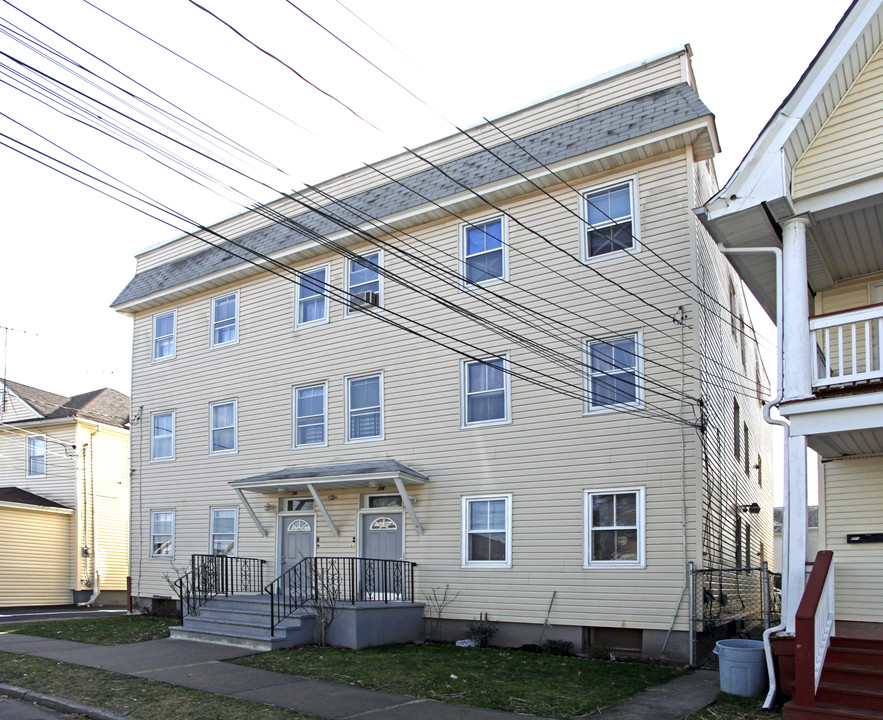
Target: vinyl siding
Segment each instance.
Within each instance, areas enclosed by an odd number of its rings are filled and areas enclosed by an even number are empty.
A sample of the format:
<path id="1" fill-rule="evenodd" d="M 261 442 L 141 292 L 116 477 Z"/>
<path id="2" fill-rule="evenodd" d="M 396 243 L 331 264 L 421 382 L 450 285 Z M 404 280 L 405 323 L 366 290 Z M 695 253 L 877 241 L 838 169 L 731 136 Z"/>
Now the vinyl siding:
<path id="1" fill-rule="evenodd" d="M 0 433 L 0 486 L 14 486 L 44 497 L 71 508 L 78 506 L 76 489 L 78 469 L 78 460 L 73 450 L 65 451 L 64 444 L 69 448 L 77 444 L 75 422 L 68 422 L 63 424 L 53 423 L 42 426 L 29 425 L 20 429 L 4 428 Z M 46 448 L 46 472 L 44 477 L 27 477 L 27 439 L 36 435 L 47 437 Z"/>
<path id="2" fill-rule="evenodd" d="M 815 314 L 823 314 L 847 311 L 863 307 L 871 303 L 870 286 L 875 283 L 883 282 L 883 273 L 878 273 L 848 280 L 842 282 L 834 289 L 821 292 L 816 296 L 815 305 Z"/>
<path id="3" fill-rule="evenodd" d="M 0 507 L 0 536 L 4 550 L 0 557 L 0 606 L 8 607 L 32 605 L 70 604 L 72 600 L 73 572 L 70 551 L 73 515 L 51 511 L 34 509 L 24 506 L 20 508 Z"/>
<path id="4" fill-rule="evenodd" d="M 876 622 L 883 622 L 883 566 L 880 561 L 880 545 L 873 543 L 846 544 L 846 535 L 854 533 L 877 533 L 881 532 L 880 519 L 883 514 L 883 486 L 880 479 L 883 474 L 883 458 L 825 462 L 820 480 L 820 498 L 824 507 L 823 532 L 825 547 L 835 553 L 835 606 L 837 620 Z"/>
<path id="5" fill-rule="evenodd" d="M 92 557 L 83 560 L 82 572 L 84 577 L 91 578 L 94 561 L 101 576 L 101 588 L 105 590 L 125 590 L 128 571 L 129 529 L 129 431 L 103 425 L 97 434 L 91 435 L 92 428 L 80 427 L 81 447 L 85 446 L 84 469 L 83 479 L 87 508 L 85 524 L 81 518 L 79 530 L 83 545 L 92 548 Z"/>
<path id="6" fill-rule="evenodd" d="M 792 196 L 796 199 L 833 188 L 877 176 L 883 171 L 883 149 L 878 141 L 880 123 L 883 119 L 883 101 L 878 90 L 883 70 L 883 51 L 878 49 L 798 161 L 794 168 Z"/>
<path id="7" fill-rule="evenodd" d="M 674 423 L 626 412 L 584 415 L 581 399 L 554 394 L 518 378 L 512 378 L 512 423 L 460 430 L 460 356 L 362 314 L 343 317 L 343 308 L 332 303 L 329 324 L 294 331 L 294 285 L 265 274 L 224 289 L 240 291 L 239 344 L 209 348 L 210 301 L 216 290 L 178 302 L 177 358 L 164 363 L 150 364 L 150 312 L 135 316 L 133 405 L 143 419 L 134 432 L 133 577 L 141 579 L 134 591 L 143 596 L 172 594 L 162 575 L 189 563 L 189 554 L 207 552 L 209 507 L 240 504 L 227 482 L 283 467 L 393 458 L 431 477 L 425 486 L 408 486 L 426 534 L 419 536 L 406 516 L 405 556 L 418 564 L 418 594 L 449 583 L 461 593 L 448 614 L 468 619 L 485 610 L 497 621 L 542 623 L 552 590 L 557 590 L 551 623 L 667 629 L 683 579 L 681 479 L 681 439 L 687 456 L 685 491 L 688 508 L 699 507 L 703 494 L 697 434 Z M 424 276 L 387 253 L 385 267 L 419 281 L 420 285 L 578 360 L 581 339 L 643 331 L 646 376 L 645 399 L 649 410 L 678 415 L 679 364 L 681 332 L 666 315 L 690 301 L 682 290 L 660 280 L 653 270 L 671 277 L 673 272 L 646 249 L 635 257 L 609 258 L 590 267 L 578 264 L 580 229 L 578 218 L 539 191 L 511 200 L 504 209 L 542 237 L 509 220 L 510 280 L 548 300 L 527 302 L 572 326 L 549 337 L 483 305 L 478 299 L 444 284 L 439 273 Z M 687 275 L 691 275 L 693 218 L 690 209 L 692 165 L 683 153 L 673 153 L 618 172 L 586 178 L 575 185 L 581 189 L 632 176 L 640 189 L 641 241 Z M 621 487 L 644 487 L 646 492 L 646 569 L 584 569 L 584 492 Z M 451 334 L 469 353 L 508 353 L 514 370 L 522 363 L 581 393 L 582 378 L 444 310 L 435 303 L 387 279 L 384 290 L 386 307 Z M 461 568 L 462 496 L 512 493 L 512 568 L 503 569 Z M 372 372 L 384 373 L 384 441 L 344 444 L 345 377 Z M 328 448 L 291 450 L 291 387 L 328 381 Z M 321 491 L 340 534 L 335 538 L 317 515 L 317 551 L 323 555 L 352 555 L 361 489 Z M 269 537 L 263 539 L 242 507 L 239 512 L 238 555 L 264 558 L 275 568 L 275 516 L 262 508 L 277 498 L 248 494 Z M 460 221 L 453 218 L 410 229 L 407 241 L 450 269 L 456 269 Z M 210 402 L 233 399 L 238 403 L 238 447 L 235 455 L 209 457 L 208 412 Z M 175 461 L 149 463 L 150 412 L 176 411 Z M 176 510 L 174 559 L 147 559 L 150 510 Z M 690 559 L 698 559 L 703 514 L 690 510 L 686 530 Z M 330 262 L 332 284 L 343 284 L 344 261 L 330 254 L 306 265 Z M 578 214 L 578 195 L 564 185 L 548 191 Z M 493 289 L 505 298 L 526 299 L 521 289 L 498 284 Z M 699 343 L 689 322 L 683 336 L 690 347 Z M 469 215 L 476 220 L 494 214 L 486 209 Z M 615 277 L 624 290 L 598 276 Z M 694 367 L 698 359 L 687 352 L 686 362 Z M 675 629 L 687 629 L 682 616 Z"/>
<path id="8" fill-rule="evenodd" d="M 627 101 L 658 90 L 692 80 L 685 70 L 684 51 L 679 51 L 628 72 L 587 85 L 548 101 L 513 112 L 494 121 L 504 133 L 518 138 Z M 491 126 L 468 131 L 474 140 L 459 133 L 414 149 L 417 153 L 435 163 L 442 163 L 481 149 L 476 141 L 492 147 L 506 142 L 507 138 Z M 158 245 L 137 255 L 137 273 L 204 250 L 207 246 L 203 241 L 187 236 Z M 335 197 L 342 198 L 388 183 L 388 179 L 378 172 L 369 168 L 362 168 L 322 183 L 322 190 Z M 407 152 L 372 164 L 385 174 L 400 178 L 428 169 L 426 163 Z M 255 213 L 249 212 L 219 223 L 214 229 L 226 237 L 235 237 L 271 224 Z M 291 216 L 302 214 L 305 210 L 300 203 L 287 199 L 272 203 L 273 210 Z M 310 204 L 323 204 L 327 202 L 319 193 L 304 191 L 302 198 Z M 197 233 L 202 238 L 217 239 L 205 233 Z"/>

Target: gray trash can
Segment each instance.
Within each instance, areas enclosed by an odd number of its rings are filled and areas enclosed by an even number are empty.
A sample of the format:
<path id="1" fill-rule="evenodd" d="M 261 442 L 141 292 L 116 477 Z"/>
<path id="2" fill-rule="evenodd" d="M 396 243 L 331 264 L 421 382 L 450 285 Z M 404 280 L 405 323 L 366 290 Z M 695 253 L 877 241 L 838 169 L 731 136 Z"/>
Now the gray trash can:
<path id="1" fill-rule="evenodd" d="M 741 639 L 719 640 L 713 652 L 719 656 L 720 674 L 720 689 L 724 692 L 743 697 L 753 697 L 765 691 L 767 687 L 767 672 L 763 641 Z"/>

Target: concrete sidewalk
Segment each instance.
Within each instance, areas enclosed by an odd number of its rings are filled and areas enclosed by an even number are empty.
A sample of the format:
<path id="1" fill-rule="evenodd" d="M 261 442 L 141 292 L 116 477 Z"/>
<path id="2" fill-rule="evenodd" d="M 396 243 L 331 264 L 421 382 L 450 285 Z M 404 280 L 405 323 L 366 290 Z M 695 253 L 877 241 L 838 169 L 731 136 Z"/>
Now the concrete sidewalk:
<path id="1" fill-rule="evenodd" d="M 319 681 L 222 662 L 254 653 L 250 650 L 183 640 L 164 639 L 117 646 L 101 646 L 15 634 L 3 634 L 0 628 L 0 651 L 34 656 L 98 668 L 246 700 L 273 705 L 337 720 L 378 713 L 386 720 L 516 720 L 543 720 L 536 717 L 412 697 Z M 718 691 L 717 672 L 697 671 L 672 682 L 679 684 L 671 691 L 666 690 L 670 683 L 640 694 L 636 697 L 585 717 L 611 719 L 681 720 L 687 712 L 707 706 Z"/>

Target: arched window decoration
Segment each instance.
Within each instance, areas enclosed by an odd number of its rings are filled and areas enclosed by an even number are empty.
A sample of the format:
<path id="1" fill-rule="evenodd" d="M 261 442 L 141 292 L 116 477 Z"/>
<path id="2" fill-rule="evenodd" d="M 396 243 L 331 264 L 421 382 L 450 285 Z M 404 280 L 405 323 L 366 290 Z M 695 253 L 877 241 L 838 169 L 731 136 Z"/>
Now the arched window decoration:
<path id="1" fill-rule="evenodd" d="M 379 517 L 370 525 L 370 530 L 390 530 L 394 531 L 397 530 L 397 524 L 392 518 L 386 517 Z"/>
<path id="2" fill-rule="evenodd" d="M 296 519 L 289 524 L 287 530 L 291 532 L 310 532 L 311 528 L 310 524 L 307 520 L 303 519 Z"/>

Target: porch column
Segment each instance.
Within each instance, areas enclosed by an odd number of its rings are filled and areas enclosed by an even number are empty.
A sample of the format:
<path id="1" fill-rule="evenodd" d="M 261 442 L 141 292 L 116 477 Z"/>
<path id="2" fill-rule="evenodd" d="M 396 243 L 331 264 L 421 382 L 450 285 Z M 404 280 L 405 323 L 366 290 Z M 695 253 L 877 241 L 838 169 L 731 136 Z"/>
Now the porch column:
<path id="1" fill-rule="evenodd" d="M 789 472 L 788 481 L 784 490 L 788 495 L 784 504 L 787 513 L 783 519 L 783 533 L 787 534 L 787 556 L 783 558 L 783 596 L 782 621 L 786 626 L 786 632 L 794 633 L 796 613 L 806 584 L 807 522 L 807 441 L 804 435 L 788 436 L 786 433 Z"/>
<path id="2" fill-rule="evenodd" d="M 810 341 L 806 247 L 806 229 L 810 222 L 809 217 L 801 216 L 788 219 L 782 223 L 783 237 L 783 263 L 784 283 L 783 292 L 784 358 L 784 400 L 790 400 L 812 397 L 812 349 Z"/>

